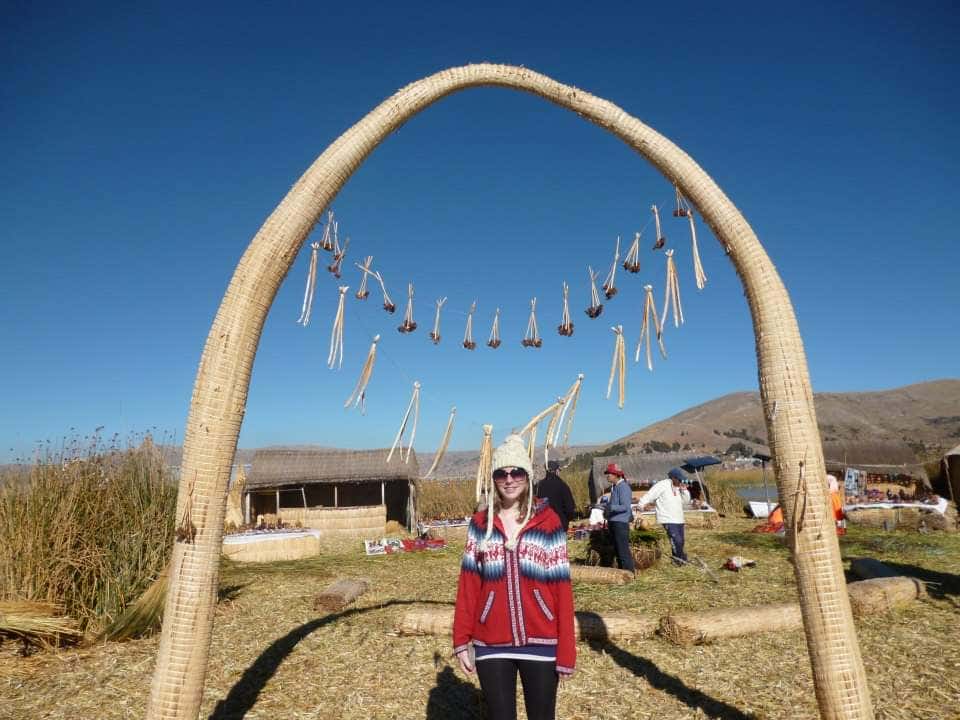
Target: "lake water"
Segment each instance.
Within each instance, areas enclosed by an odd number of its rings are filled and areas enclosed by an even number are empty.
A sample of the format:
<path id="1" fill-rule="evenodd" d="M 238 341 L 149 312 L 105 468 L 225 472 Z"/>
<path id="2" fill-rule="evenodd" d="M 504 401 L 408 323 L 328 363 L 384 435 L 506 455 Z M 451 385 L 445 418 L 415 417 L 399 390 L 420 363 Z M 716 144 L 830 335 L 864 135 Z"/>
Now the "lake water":
<path id="1" fill-rule="evenodd" d="M 757 486 L 743 486 L 736 489 L 739 497 L 746 501 L 765 501 L 764 488 L 761 484 Z M 776 485 L 772 483 L 767 485 L 767 490 L 770 502 L 774 503 L 778 502 L 778 495 Z"/>

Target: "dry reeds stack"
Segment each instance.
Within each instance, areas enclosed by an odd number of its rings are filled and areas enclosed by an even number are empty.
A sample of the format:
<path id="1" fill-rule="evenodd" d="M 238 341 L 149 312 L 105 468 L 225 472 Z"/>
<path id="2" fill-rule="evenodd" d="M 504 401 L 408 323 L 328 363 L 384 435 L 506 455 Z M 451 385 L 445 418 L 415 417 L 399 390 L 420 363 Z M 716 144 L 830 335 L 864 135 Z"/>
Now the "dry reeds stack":
<path id="1" fill-rule="evenodd" d="M 140 596 L 126 608 L 122 615 L 109 625 L 101 635 L 102 640 L 118 642 L 144 636 L 159 628 L 161 624 L 169 579 L 169 568 L 165 568 L 162 572 Z"/>
<path id="2" fill-rule="evenodd" d="M 849 583 L 847 589 L 854 615 L 861 617 L 866 617 L 908 605 L 915 600 L 926 596 L 925 586 L 918 579 L 901 576 L 881 577 Z"/>
<path id="3" fill-rule="evenodd" d="M 657 621 L 635 610 L 622 610 L 620 611 L 606 611 L 602 613 L 576 612 L 574 616 L 576 633 L 579 640 L 634 640 L 652 638 L 657 628 Z M 396 633 L 406 636 L 433 635 L 441 636 L 452 634 L 453 608 L 432 606 L 407 610 L 396 625 Z"/>
<path id="4" fill-rule="evenodd" d="M 561 323 L 558 327 L 558 333 L 562 336 L 572 336 L 574 331 L 574 326 L 570 317 L 568 295 L 569 297 L 569 287 L 565 280 L 562 284 L 562 299 L 563 303 Z"/>
<path id="5" fill-rule="evenodd" d="M 542 339 L 540 338 L 535 314 L 537 298 L 533 297 L 530 302 L 531 310 L 529 315 L 527 328 L 524 338 L 521 343 L 523 347 L 529 347 L 540 348 L 542 345 Z"/>
<path id="6" fill-rule="evenodd" d="M 685 525 L 689 528 L 716 529 L 720 526 L 719 516 L 716 512 L 702 511 L 684 512 Z"/>
<path id="7" fill-rule="evenodd" d="M 333 369 L 335 365 L 338 365 L 338 369 L 342 369 L 343 353 L 343 340 L 345 296 L 350 287 L 346 286 L 340 286 L 338 305 L 331 332 L 330 350 L 328 356 L 327 365 L 329 369 Z"/>
<path id="8" fill-rule="evenodd" d="M 316 277 L 318 258 L 319 243 L 313 242 L 310 246 L 312 250 L 301 313 L 297 323 L 301 324 L 305 327 L 309 323 L 315 291 Z"/>
<path id="9" fill-rule="evenodd" d="M 691 208 L 688 212 L 687 216 L 689 223 L 691 235 L 692 251 L 696 285 L 699 290 L 703 290 L 707 282 L 707 277 L 703 268 L 699 251 L 696 233 L 694 213 Z"/>
<path id="10" fill-rule="evenodd" d="M 422 478 L 430 478 L 436 469 L 445 454 L 451 438 L 456 412 L 456 408 L 454 405 L 451 409 L 447 424 L 438 449 L 434 456 L 433 460 L 430 467 Z"/>
<path id="11" fill-rule="evenodd" d="M 334 217 L 334 213 L 331 209 L 327 214 L 327 221 L 325 225 L 321 240 L 321 247 L 326 251 L 332 251 L 334 248 L 334 234 L 336 230 L 337 224 Z"/>
<path id="12" fill-rule="evenodd" d="M 633 580 L 635 576 L 632 571 L 598 566 L 576 565 L 571 565 L 570 569 L 571 581 L 576 582 L 615 585 L 623 585 Z"/>
<path id="13" fill-rule="evenodd" d="M 326 267 L 336 279 L 340 279 L 342 272 L 342 266 L 350 241 L 349 237 L 347 237 L 342 247 L 339 244 L 339 239 L 335 235 L 332 263 Z"/>
<path id="14" fill-rule="evenodd" d="M 645 340 L 647 365 L 649 371 L 653 370 L 651 347 L 651 321 L 655 332 L 660 353 L 663 359 L 667 358 L 662 338 L 662 330 L 655 306 L 652 285 L 644 285 L 645 297 L 641 329 L 634 361 L 639 363 L 641 348 Z"/>
<path id="15" fill-rule="evenodd" d="M 658 207 L 654 203 L 651 207 L 655 223 L 655 228 L 656 240 L 653 246 L 653 250 L 661 249 L 666 244 L 666 237 L 662 234 L 660 218 Z"/>
<path id="16" fill-rule="evenodd" d="M 668 310 L 672 301 L 674 326 L 678 328 L 684 322 L 680 298 L 679 283 L 675 263 L 673 257 L 674 251 L 671 249 L 666 251 L 667 265 L 666 283 L 663 312 L 661 319 L 661 329 L 665 327 Z"/>
<path id="17" fill-rule="evenodd" d="M 588 316 L 593 319 L 598 317 L 603 312 L 603 305 L 600 301 L 600 297 L 597 288 L 596 281 L 598 274 L 593 271 L 592 267 L 588 266 L 588 273 L 590 278 L 591 290 L 591 302 L 589 306 L 585 311 Z"/>
<path id="18" fill-rule="evenodd" d="M 673 613 L 661 618 L 658 633 L 672 643 L 683 646 L 701 645 L 720 639 L 750 635 L 763 632 L 782 632 L 800 629 L 803 625 L 799 605 L 795 603 L 784 604 L 733 608 Z"/>
<path id="19" fill-rule="evenodd" d="M 471 351 L 476 348 L 476 343 L 473 339 L 472 332 L 472 326 L 473 314 L 475 313 L 477 304 L 475 299 L 471 305 L 467 315 L 466 325 L 463 342 L 463 347 Z"/>
<path id="20" fill-rule="evenodd" d="M 641 232 L 636 232 L 635 237 L 631 245 L 623 264 L 624 269 L 629 272 L 636 274 L 640 271 L 640 264 L 639 257 L 641 236 Z"/>
<path id="21" fill-rule="evenodd" d="M 622 325 L 610 328 L 615 333 L 616 338 L 611 368 L 606 396 L 609 400 L 612 389 L 614 376 L 619 373 L 618 392 L 618 408 L 623 409 L 625 398 L 625 372 L 626 368 L 625 357 L 625 348 Z"/>
<path id="22" fill-rule="evenodd" d="M 395 450 L 400 446 L 400 455 L 405 463 L 409 462 L 410 454 L 412 450 L 417 426 L 419 411 L 420 382 L 415 380 L 410 402 L 401 423 L 400 427 L 387 457 L 387 462 L 389 463 Z M 412 412 L 413 414 L 413 420 L 411 433 L 405 457 L 401 440 L 405 431 Z"/>
<path id="23" fill-rule="evenodd" d="M 371 378 L 375 362 L 377 349 L 377 344 L 380 338 L 380 334 L 376 334 L 373 339 L 359 377 L 357 384 L 351 394 L 344 403 L 344 409 L 349 408 L 352 403 L 361 408 L 361 414 L 365 414 L 365 395 L 367 386 Z"/>
<path id="24" fill-rule="evenodd" d="M 442 307 L 447 301 L 447 297 L 436 299 L 435 303 L 436 307 L 435 312 L 435 316 L 433 328 L 429 335 L 434 344 L 439 344 L 441 339 L 440 330 L 440 315 Z"/>
<path id="25" fill-rule="evenodd" d="M 368 590 L 370 586 L 370 581 L 362 578 L 358 579 L 340 578 L 328 586 L 314 598 L 314 611 L 338 612 L 354 601 Z"/>
<path id="26" fill-rule="evenodd" d="M 405 312 L 404 319 L 398 329 L 399 332 L 404 333 L 408 333 L 416 330 L 417 324 L 413 318 L 413 309 L 414 287 L 414 283 L 408 283 L 408 299 Z"/>
<path id="27" fill-rule="evenodd" d="M 495 349 L 499 347 L 501 343 L 499 328 L 500 308 L 496 308 L 491 331 L 487 344 L 490 348 Z"/>
<path id="28" fill-rule="evenodd" d="M 0 602 L 0 639 L 5 638 L 20 640 L 26 645 L 36 645 L 50 647 L 77 642 L 84 636 L 73 619 L 63 614 L 63 609 L 55 604 L 43 602 L 21 601 Z"/>
<path id="29" fill-rule="evenodd" d="M 615 286 L 615 277 L 620 255 L 620 236 L 618 236 L 616 242 L 614 258 L 607 276 L 602 286 L 607 299 L 610 299 L 618 293 L 617 288 Z"/>
<path id="30" fill-rule="evenodd" d="M 492 454 L 493 450 L 492 441 L 493 426 L 485 423 L 482 427 L 483 432 L 476 477 L 476 503 L 485 507 L 487 503 L 491 501 L 492 485 Z"/>
<path id="31" fill-rule="evenodd" d="M 368 283 L 368 277 L 371 273 L 370 268 L 373 260 L 373 256 L 367 256 L 362 265 L 356 262 L 355 264 L 361 271 L 361 280 L 359 288 L 355 295 L 358 300 L 365 300 L 369 295 L 369 291 L 367 287 Z"/>
<path id="32" fill-rule="evenodd" d="M 244 524 L 243 499 L 243 495 L 246 483 L 246 476 L 242 465 L 237 465 L 236 474 L 228 492 L 224 525 L 225 530 L 231 525 L 238 527 Z"/>

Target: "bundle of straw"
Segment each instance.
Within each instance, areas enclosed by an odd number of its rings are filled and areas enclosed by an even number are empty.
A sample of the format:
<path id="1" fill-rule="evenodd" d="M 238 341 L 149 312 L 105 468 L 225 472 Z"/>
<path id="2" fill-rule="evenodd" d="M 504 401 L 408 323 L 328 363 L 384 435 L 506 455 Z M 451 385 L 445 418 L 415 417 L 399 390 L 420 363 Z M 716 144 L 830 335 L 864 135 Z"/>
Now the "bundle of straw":
<path id="1" fill-rule="evenodd" d="M 0 638 L 20 639 L 28 645 L 39 645 L 47 647 L 77 642 L 82 638 L 82 632 L 77 628 L 74 620 L 63 614 L 62 608 L 51 603 L 25 601 L 0 602 Z"/>

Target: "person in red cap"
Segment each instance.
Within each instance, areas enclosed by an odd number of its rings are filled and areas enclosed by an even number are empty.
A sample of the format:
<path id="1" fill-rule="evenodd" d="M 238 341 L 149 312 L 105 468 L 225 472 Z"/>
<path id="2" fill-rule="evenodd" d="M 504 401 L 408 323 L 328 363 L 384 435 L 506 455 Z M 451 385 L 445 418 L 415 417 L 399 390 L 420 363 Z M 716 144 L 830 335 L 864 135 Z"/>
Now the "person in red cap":
<path id="1" fill-rule="evenodd" d="M 629 529 L 632 516 L 632 493 L 629 484 L 625 480 L 625 473 L 616 463 L 610 462 L 604 472 L 607 482 L 611 485 L 610 498 L 606 508 L 608 527 L 612 536 L 621 569 L 635 571 L 635 566 L 629 544 Z"/>

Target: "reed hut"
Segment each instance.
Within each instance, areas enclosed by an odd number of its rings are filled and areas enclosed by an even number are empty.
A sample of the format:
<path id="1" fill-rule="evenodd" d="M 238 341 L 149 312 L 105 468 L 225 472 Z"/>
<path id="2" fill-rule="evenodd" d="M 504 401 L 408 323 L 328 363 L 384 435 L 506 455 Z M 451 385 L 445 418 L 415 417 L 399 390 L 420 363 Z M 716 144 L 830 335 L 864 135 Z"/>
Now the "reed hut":
<path id="1" fill-rule="evenodd" d="M 885 492 L 888 487 L 897 493 L 902 487 L 911 498 L 919 491 L 931 491 L 931 485 L 924 466 L 905 442 L 893 441 L 832 441 L 823 443 L 826 471 L 835 475 L 846 487 L 847 495 L 866 493 L 868 485 Z"/>
<path id="2" fill-rule="evenodd" d="M 395 455 L 389 464 L 386 460 L 389 450 L 263 449 L 255 453 L 244 493 L 245 518 L 248 523 L 260 516 L 273 516 L 284 523 L 317 529 L 330 537 L 377 537 L 382 535 L 385 523 L 392 520 L 409 527 L 415 520 L 415 482 L 419 469 L 415 453 L 411 452 L 409 462 L 404 462 Z"/>
<path id="3" fill-rule="evenodd" d="M 667 472 L 673 467 L 680 467 L 685 463 L 690 453 L 649 453 L 594 457 L 588 482 L 592 502 L 596 502 L 609 486 L 603 473 L 609 463 L 617 463 L 626 474 L 626 479 L 634 490 L 646 490 L 655 483 L 667 477 Z"/>

